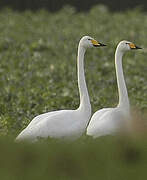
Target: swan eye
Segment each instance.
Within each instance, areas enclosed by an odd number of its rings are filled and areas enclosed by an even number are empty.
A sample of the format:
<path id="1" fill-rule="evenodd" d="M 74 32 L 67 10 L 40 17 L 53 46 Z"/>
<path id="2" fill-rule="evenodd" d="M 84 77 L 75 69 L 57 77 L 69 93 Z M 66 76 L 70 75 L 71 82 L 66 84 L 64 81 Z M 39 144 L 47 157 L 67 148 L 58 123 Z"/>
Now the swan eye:
<path id="1" fill-rule="evenodd" d="M 88 38 L 88 40 L 92 40 L 93 39 Z"/>

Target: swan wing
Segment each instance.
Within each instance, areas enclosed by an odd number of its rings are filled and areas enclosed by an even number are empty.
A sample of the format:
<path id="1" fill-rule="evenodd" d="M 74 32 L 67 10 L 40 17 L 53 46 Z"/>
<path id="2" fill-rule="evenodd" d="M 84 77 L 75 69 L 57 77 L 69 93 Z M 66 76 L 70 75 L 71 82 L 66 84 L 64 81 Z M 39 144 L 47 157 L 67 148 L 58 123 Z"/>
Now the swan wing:
<path id="1" fill-rule="evenodd" d="M 32 126 L 40 122 L 44 119 L 50 116 L 54 115 L 60 111 L 51 111 L 53 112 L 49 112 L 41 114 L 33 118 L 33 120 L 29 123 L 28 127 Z"/>
<path id="2" fill-rule="evenodd" d="M 108 109 L 101 112 L 100 115 L 101 116 L 97 116 L 99 115 L 98 113 L 93 116 L 92 117 L 91 121 L 92 121 L 91 125 L 90 123 L 87 129 L 87 134 L 94 137 L 95 138 L 101 136 L 107 135 L 109 134 L 113 134 L 113 133 L 118 131 L 118 130 L 122 125 L 122 121 L 123 117 L 121 111 L 120 111 L 116 108 L 108 108 Z"/>
<path id="3" fill-rule="evenodd" d="M 102 109 L 101 109 L 97 111 L 92 115 L 91 119 L 87 128 L 87 131 L 91 131 L 89 130 L 94 127 L 98 120 L 99 122 L 101 120 L 103 115 L 107 112 L 111 110 L 113 108 L 104 108 Z"/>
<path id="4" fill-rule="evenodd" d="M 86 127 L 86 123 L 85 125 L 81 124 L 82 119 L 83 117 L 75 110 L 62 110 L 60 111 L 56 111 L 56 113 L 50 113 L 49 116 L 48 116 L 41 120 L 37 123 L 35 123 L 29 126 L 29 125 L 20 133 L 16 139 L 17 140 L 27 140 L 34 141 L 38 138 L 40 137 L 45 138 L 49 137 L 58 138 L 63 138 L 67 137 L 67 139 L 73 137 L 77 137 L 81 135 L 85 129 Z"/>

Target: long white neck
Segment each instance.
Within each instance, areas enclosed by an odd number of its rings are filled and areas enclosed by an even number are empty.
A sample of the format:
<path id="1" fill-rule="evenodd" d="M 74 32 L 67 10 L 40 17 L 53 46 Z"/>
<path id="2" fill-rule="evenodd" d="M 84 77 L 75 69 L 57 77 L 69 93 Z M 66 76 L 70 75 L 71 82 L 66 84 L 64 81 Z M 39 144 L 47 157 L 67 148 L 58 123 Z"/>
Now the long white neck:
<path id="1" fill-rule="evenodd" d="M 79 44 L 78 49 L 77 64 L 78 81 L 78 84 L 80 96 L 80 105 L 78 109 L 80 110 L 89 116 L 91 115 L 91 106 L 89 98 L 89 96 L 86 83 L 85 79 L 84 66 L 84 57 L 86 49 Z"/>
<path id="2" fill-rule="evenodd" d="M 115 65 L 116 71 L 117 81 L 119 96 L 119 102 L 118 107 L 122 107 L 127 110 L 129 110 L 130 104 L 129 106 L 129 101 L 128 94 L 125 81 L 124 78 L 123 70 L 122 66 L 122 62 L 123 52 L 122 53 L 119 49 L 119 46 L 116 50 L 115 57 Z"/>

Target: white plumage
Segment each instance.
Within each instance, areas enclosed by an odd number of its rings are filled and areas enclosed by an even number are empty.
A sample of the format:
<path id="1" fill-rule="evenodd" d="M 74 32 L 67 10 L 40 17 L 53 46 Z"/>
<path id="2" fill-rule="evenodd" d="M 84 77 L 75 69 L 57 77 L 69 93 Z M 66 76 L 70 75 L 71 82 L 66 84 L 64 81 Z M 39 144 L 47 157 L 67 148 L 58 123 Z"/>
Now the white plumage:
<path id="1" fill-rule="evenodd" d="M 122 58 L 124 53 L 129 50 L 134 49 L 141 49 L 134 44 L 128 41 L 121 41 L 118 45 L 116 50 L 115 57 L 115 66 L 116 70 L 117 82 L 119 94 L 119 102 L 117 107 L 115 108 L 105 108 L 98 111 L 94 113 L 87 128 L 87 135 L 89 135 L 95 138 L 101 136 L 112 134 L 119 132 L 123 130 L 126 130 L 126 128 L 129 128 L 130 120 L 130 108 L 128 95 L 126 86 L 123 73 L 122 62 Z"/>
<path id="2" fill-rule="evenodd" d="M 98 42 L 92 38 L 88 36 L 84 36 L 80 41 L 79 43 L 78 50 L 77 65 L 78 73 L 78 84 L 80 95 L 80 105 L 78 109 L 74 110 L 63 110 L 50 112 L 39 115 L 33 119 L 27 127 L 17 136 L 16 141 L 27 140 L 31 141 L 32 142 L 36 141 L 39 137 L 44 138 L 50 137 L 54 138 L 75 139 L 81 136 L 83 132 L 84 132 L 86 128 L 91 115 L 91 106 L 85 80 L 84 67 L 84 56 L 87 48 L 90 48 L 96 46 L 103 46 L 105 45 Z"/>

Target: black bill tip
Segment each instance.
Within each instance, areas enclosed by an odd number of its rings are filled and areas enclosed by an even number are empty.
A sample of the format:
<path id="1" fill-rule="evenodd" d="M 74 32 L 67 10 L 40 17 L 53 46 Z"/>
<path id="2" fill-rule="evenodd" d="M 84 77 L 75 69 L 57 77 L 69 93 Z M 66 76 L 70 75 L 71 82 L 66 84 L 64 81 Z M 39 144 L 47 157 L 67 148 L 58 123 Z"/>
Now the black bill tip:
<path id="1" fill-rule="evenodd" d="M 92 46 L 96 47 L 107 46 L 107 45 L 100 43 Z"/>
<path id="2" fill-rule="evenodd" d="M 100 43 L 99 42 L 100 46 L 107 46 L 107 45 Z"/>
<path id="3" fill-rule="evenodd" d="M 143 49 L 140 47 L 136 46 L 136 49 Z"/>

